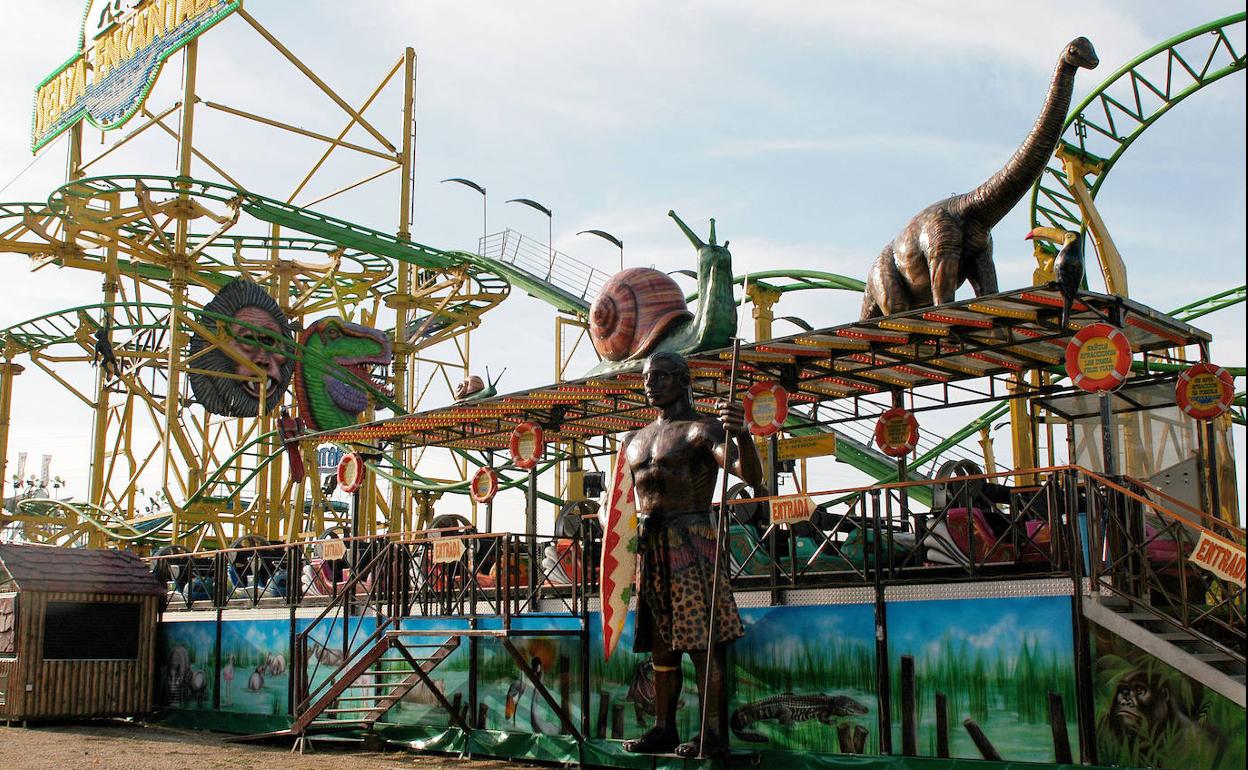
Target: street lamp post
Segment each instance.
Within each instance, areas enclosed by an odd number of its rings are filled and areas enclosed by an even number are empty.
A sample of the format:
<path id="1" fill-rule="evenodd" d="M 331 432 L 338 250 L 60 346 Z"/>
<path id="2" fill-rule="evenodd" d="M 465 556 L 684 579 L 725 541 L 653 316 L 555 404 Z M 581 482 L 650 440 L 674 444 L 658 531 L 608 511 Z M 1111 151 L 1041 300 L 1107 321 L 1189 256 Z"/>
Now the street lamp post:
<path id="1" fill-rule="evenodd" d="M 546 215 L 548 219 L 548 255 L 549 260 L 546 280 L 549 281 L 553 272 L 554 253 L 553 248 L 553 215 L 551 210 L 545 206 L 531 199 L 525 198 L 509 199 L 507 203 L 519 203 L 539 211 Z"/>
<path id="2" fill-rule="evenodd" d="M 622 240 L 605 231 L 597 229 L 590 229 L 577 232 L 578 235 L 585 234 L 592 234 L 604 239 L 616 245 L 619 250 L 619 256 L 620 270 L 624 270 L 623 245 Z"/>
<path id="3" fill-rule="evenodd" d="M 483 199 L 483 226 L 481 244 L 479 249 L 481 256 L 484 256 L 486 239 L 488 235 L 487 204 L 488 200 L 487 195 L 486 188 L 466 178 L 449 178 L 441 180 L 441 183 L 453 182 L 470 188 L 475 190 L 481 194 Z"/>

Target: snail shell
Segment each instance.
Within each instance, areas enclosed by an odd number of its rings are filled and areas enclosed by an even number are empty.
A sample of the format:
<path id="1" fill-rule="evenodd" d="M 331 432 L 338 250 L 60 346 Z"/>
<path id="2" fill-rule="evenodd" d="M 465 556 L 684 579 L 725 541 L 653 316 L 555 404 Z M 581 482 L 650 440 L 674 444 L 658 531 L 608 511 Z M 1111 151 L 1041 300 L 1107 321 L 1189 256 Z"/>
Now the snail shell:
<path id="1" fill-rule="evenodd" d="M 472 375 L 461 381 L 456 387 L 454 392 L 457 399 L 463 399 L 470 395 L 485 389 L 485 383 L 479 375 Z"/>
<path id="2" fill-rule="evenodd" d="M 675 324 L 692 318 L 680 288 L 669 275 L 651 268 L 630 268 L 615 274 L 608 281 L 590 308 L 590 334 L 594 347 L 605 360 L 617 361 L 647 355 Z"/>

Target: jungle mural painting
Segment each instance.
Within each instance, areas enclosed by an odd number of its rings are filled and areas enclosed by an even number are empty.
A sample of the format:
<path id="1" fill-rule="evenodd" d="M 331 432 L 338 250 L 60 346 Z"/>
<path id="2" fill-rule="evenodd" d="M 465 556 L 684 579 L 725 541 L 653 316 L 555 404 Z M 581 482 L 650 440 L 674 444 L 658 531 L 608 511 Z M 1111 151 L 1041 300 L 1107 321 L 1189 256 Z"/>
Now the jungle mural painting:
<path id="1" fill-rule="evenodd" d="M 937 756 L 936 694 L 946 697 L 950 757 L 983 759 L 970 734 L 972 720 L 1005 761 L 1055 762 L 1053 732 L 1048 720 L 1048 692 L 1055 692 L 1063 701 L 1072 755 L 1078 756 L 1070 599 L 1066 597 L 1024 597 L 993 599 L 953 599 L 888 603 L 887 616 L 894 751 L 901 751 L 901 656 L 912 656 L 915 670 L 917 750 L 920 755 Z"/>
<path id="2" fill-rule="evenodd" d="M 846 605 L 749 608 L 741 610 L 747 634 L 733 645 L 731 665 L 735 682 L 730 721 L 735 745 L 754 748 L 763 747 L 822 752 L 871 753 L 878 751 L 875 684 L 874 607 L 861 605 Z"/>
<path id="3" fill-rule="evenodd" d="M 290 628 L 290 621 L 277 619 L 239 622 L 223 624 L 221 638 L 221 667 L 218 682 L 220 710 L 229 712 L 280 716 L 288 713 L 290 672 L 288 668 Z"/>
<path id="4" fill-rule="evenodd" d="M 1187 770 L 1236 770 L 1245 766 L 1245 710 L 1129 643 L 1093 625 L 1096 656 L 1094 691 L 1098 756 L 1102 764 L 1160 767 Z"/>
<path id="5" fill-rule="evenodd" d="M 730 723 L 733 744 L 741 747 L 863 753 L 877 750 L 874 683 L 874 626 L 872 605 L 740 608 L 746 635 L 728 647 Z M 632 622 L 626 623 L 617 650 L 609 661 L 602 661 L 600 624 L 590 623 L 592 672 L 596 690 L 592 699 L 594 734 L 601 737 L 626 738 L 641 736 L 654 716 L 652 665 L 648 656 L 632 653 Z M 678 729 L 682 737 L 694 735 L 699 716 L 696 693 L 686 691 L 678 708 Z M 691 661 L 684 659 L 686 682 L 695 676 Z"/>
<path id="6" fill-rule="evenodd" d="M 158 690 L 156 702 L 160 708 L 204 710 L 213 708 L 216 680 L 216 624 L 212 621 L 161 623 L 158 638 Z"/>

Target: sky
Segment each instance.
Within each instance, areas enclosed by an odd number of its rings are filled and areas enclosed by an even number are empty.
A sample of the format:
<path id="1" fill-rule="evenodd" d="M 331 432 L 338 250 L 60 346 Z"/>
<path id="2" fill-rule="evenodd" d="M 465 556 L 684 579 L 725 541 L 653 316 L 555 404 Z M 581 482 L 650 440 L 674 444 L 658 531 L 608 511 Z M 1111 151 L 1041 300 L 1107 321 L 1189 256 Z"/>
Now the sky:
<path id="1" fill-rule="evenodd" d="M 1034 122 L 1058 56 L 1068 41 L 1082 34 L 1094 43 L 1102 65 L 1077 75 L 1074 104 L 1131 58 L 1162 41 L 1243 8 L 1236 2 L 1049 2 L 1042 6 L 969 0 L 809 3 L 790 0 L 694 2 L 354 2 L 249 0 L 247 10 L 352 103 L 364 99 L 408 44 L 418 55 L 414 240 L 440 248 L 474 250 L 482 228 L 480 199 L 473 191 L 437 180 L 466 176 L 489 189 L 489 231 L 511 228 L 544 242 L 548 223 L 539 212 L 502 201 L 527 196 L 551 208 L 554 247 L 607 272 L 619 264 L 616 247 L 577 231 L 600 228 L 623 239 L 625 264 L 671 270 L 693 268 L 693 250 L 665 213 L 672 208 L 703 235 L 711 216 L 731 244 L 735 272 L 782 268 L 815 269 L 863 278 L 872 259 L 916 211 L 939 199 L 977 186 L 1007 160 Z M 1165 312 L 1245 281 L 1245 86 L 1239 72 L 1178 105 L 1146 132 L 1111 172 L 1097 202 L 1128 267 L 1132 298 Z M 82 0 L 0 3 L 0 189 L 0 201 L 41 200 L 65 178 L 65 142 L 56 142 L 35 158 L 28 147 L 33 87 L 74 52 Z M 272 115 L 312 130 L 336 134 L 342 114 L 237 17 L 208 32 L 200 45 L 200 92 L 202 98 Z M 79 498 L 86 490 L 90 413 L 41 374 L 29 370 L 16 383 L 9 457 L 54 454 L 53 470 Z M 319 153 L 316 143 L 221 119 L 202 108 L 196 144 L 253 192 L 283 198 Z M 554 373 L 554 313 L 517 290 L 472 336 L 474 369 L 507 370 L 500 391 L 544 385 Z M 0 255 L 6 298 L 0 305 L 0 328 L 54 310 L 98 301 L 98 277 L 50 269 L 32 273 L 24 256 Z M 1001 288 L 1028 285 L 1033 267 L 1025 200 L 993 229 Z M 319 206 L 318 210 L 390 232 L 397 225 L 397 183 L 390 177 Z M 776 315 L 797 315 L 819 328 L 856 319 L 861 298 L 848 292 L 802 292 L 782 299 Z M 100 173 L 173 173 L 174 141 L 152 135 L 101 163 Z M 1217 364 L 1244 365 L 1243 305 L 1197 322 L 1215 336 L 1212 357 Z M 332 164 L 304 201 L 368 174 L 376 166 L 359 159 Z M 148 103 L 161 110 L 177 98 L 181 61 L 173 57 Z M 380 100 L 374 121 L 397 135 L 399 102 L 392 90 Z M 861 482 L 842 466 L 827 467 L 811 486 Z M 1236 431 L 1242 501 L 1244 433 Z M 91 380 L 86 370 L 65 373 L 75 383 Z M 91 130 L 86 142 L 99 149 L 100 132 Z"/>

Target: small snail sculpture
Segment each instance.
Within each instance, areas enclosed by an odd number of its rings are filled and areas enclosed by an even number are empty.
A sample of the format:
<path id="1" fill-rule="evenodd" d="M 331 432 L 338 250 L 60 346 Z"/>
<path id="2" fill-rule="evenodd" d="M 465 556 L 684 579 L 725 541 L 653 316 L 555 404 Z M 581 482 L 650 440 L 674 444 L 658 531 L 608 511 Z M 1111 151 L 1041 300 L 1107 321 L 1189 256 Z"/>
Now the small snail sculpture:
<path id="1" fill-rule="evenodd" d="M 630 268 L 613 275 L 590 307 L 590 336 L 596 351 L 604 360 L 588 374 L 600 374 L 625 368 L 655 352 L 668 349 L 686 355 L 725 346 L 736 332 L 737 321 L 732 279 L 731 256 L 726 243 L 716 244 L 715 220 L 711 218 L 709 242 L 704 242 L 672 211 L 668 212 L 698 251 L 698 304 L 696 312 L 691 312 L 679 287 L 670 276 L 651 268 Z"/>
<path id="2" fill-rule="evenodd" d="M 492 397 L 497 394 L 497 384 L 506 370 L 505 367 L 497 378 L 491 379 L 488 367 L 486 367 L 486 376 L 484 380 L 478 375 L 471 375 L 460 382 L 455 388 L 454 393 L 457 402 L 480 400 Z"/>

